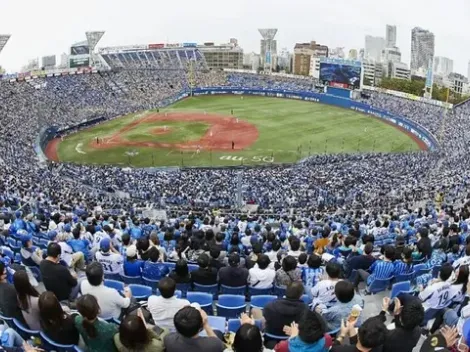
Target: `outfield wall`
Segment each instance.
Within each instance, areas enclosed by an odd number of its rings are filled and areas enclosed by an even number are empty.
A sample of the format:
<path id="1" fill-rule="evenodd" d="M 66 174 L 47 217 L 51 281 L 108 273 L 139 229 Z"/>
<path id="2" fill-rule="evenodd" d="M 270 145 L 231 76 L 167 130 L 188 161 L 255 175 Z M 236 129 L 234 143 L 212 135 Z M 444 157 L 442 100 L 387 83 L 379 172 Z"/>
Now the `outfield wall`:
<path id="1" fill-rule="evenodd" d="M 398 116 L 387 111 L 362 103 L 352 100 L 336 96 L 312 92 L 300 92 L 280 90 L 258 89 L 241 88 L 219 87 L 211 88 L 197 88 L 192 91 L 194 96 L 209 95 L 221 95 L 225 94 L 246 95 L 250 95 L 272 97 L 293 99 L 317 102 L 349 109 L 377 117 L 396 125 L 410 132 L 425 143 L 429 150 L 434 151 L 439 149 L 439 143 L 432 133 L 422 126 L 404 117 Z"/>
<path id="2" fill-rule="evenodd" d="M 292 99 L 316 102 L 331 105 L 356 111 L 374 116 L 396 125 L 410 132 L 425 143 L 429 150 L 434 151 L 439 149 L 439 144 L 436 138 L 426 129 L 422 126 L 411 121 L 404 117 L 397 116 L 384 110 L 373 107 L 369 105 L 341 97 L 325 94 L 310 92 L 300 92 L 281 90 L 258 89 L 244 88 L 218 87 L 192 89 L 192 96 L 213 95 L 223 95 L 227 94 L 260 96 Z M 36 140 L 34 147 L 40 159 L 45 158 L 44 151 L 51 140 L 61 135 L 73 132 L 102 122 L 106 120 L 105 118 L 98 118 L 76 125 L 59 130 L 54 127 L 41 130 Z M 191 93 L 184 91 L 163 101 L 159 106 L 163 108 L 183 99 L 190 97 Z"/>

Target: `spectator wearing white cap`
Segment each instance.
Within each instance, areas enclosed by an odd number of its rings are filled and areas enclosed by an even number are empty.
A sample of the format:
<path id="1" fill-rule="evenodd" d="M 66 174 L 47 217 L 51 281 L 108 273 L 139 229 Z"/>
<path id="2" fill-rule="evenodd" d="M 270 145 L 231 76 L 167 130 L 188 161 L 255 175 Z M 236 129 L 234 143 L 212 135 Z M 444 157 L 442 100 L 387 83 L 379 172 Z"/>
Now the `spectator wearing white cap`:
<path id="1" fill-rule="evenodd" d="M 144 262 L 144 261 L 138 259 L 137 254 L 137 249 L 135 245 L 131 245 L 127 248 L 126 253 L 126 260 L 125 260 L 123 265 L 124 273 L 126 276 L 133 276 L 131 277 L 141 276 L 142 269 Z"/>

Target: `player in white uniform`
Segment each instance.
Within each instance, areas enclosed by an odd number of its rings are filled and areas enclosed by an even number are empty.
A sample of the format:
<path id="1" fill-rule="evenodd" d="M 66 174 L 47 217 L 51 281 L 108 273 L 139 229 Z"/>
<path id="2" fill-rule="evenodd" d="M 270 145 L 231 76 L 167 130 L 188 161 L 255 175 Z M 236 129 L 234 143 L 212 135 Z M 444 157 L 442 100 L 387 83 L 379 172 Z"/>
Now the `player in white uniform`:
<path id="1" fill-rule="evenodd" d="M 122 272 L 123 268 L 123 257 L 122 255 L 111 250 L 111 240 L 108 238 L 103 238 L 100 243 L 100 251 L 96 252 L 95 257 L 96 260 L 103 265 L 103 269 L 106 274 L 118 274 Z"/>
<path id="2" fill-rule="evenodd" d="M 326 272 L 328 277 L 318 282 L 311 290 L 313 300 L 312 304 L 314 308 L 317 305 L 322 305 L 327 306 L 336 299 L 335 291 L 335 287 L 338 281 L 341 272 L 341 268 L 339 264 L 330 262 L 326 266 Z"/>
<path id="3" fill-rule="evenodd" d="M 449 305 L 453 298 L 452 294 L 454 293 L 452 289 L 451 285 L 448 281 L 451 276 L 453 272 L 451 265 L 443 265 L 439 274 L 439 279 L 426 287 L 419 295 L 419 297 L 423 304 L 424 310 L 431 309 L 443 309 Z"/>

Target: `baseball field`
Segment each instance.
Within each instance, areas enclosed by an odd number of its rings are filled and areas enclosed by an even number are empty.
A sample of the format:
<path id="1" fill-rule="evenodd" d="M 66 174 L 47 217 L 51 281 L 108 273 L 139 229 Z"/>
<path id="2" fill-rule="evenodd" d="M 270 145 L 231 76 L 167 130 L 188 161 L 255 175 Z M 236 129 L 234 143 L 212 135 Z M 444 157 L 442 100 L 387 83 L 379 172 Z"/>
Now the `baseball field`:
<path id="1" fill-rule="evenodd" d="M 165 109 L 148 111 L 121 117 L 52 141 L 47 146 L 46 153 L 49 158 L 57 161 L 96 164 L 107 164 L 136 167 L 189 166 L 226 166 L 283 163 L 295 162 L 314 154 L 377 152 L 400 152 L 415 151 L 427 148 L 419 139 L 394 126 L 375 118 L 354 111 L 316 103 L 284 99 L 246 96 L 202 96 L 185 99 Z"/>

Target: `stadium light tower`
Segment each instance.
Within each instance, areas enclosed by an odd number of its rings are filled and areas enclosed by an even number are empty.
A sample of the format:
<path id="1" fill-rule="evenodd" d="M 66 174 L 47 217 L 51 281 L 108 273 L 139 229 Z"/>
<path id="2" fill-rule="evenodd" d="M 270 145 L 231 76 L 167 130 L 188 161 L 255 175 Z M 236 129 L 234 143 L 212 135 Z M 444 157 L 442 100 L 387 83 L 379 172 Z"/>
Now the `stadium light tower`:
<path id="1" fill-rule="evenodd" d="M 263 38 L 261 41 L 260 52 L 261 60 L 265 71 L 272 72 L 272 62 L 273 56 L 277 54 L 277 43 L 274 39 L 277 33 L 278 29 L 272 28 L 268 29 L 257 29 Z"/>
<path id="2" fill-rule="evenodd" d="M 0 34 L 0 53 L 1 53 L 4 47 L 5 47 L 11 36 L 12 35 L 6 35 L 6 34 L 4 35 Z"/>
<path id="3" fill-rule="evenodd" d="M 92 67 L 94 67 L 96 62 L 95 60 L 94 49 L 105 33 L 105 31 L 88 31 L 90 32 L 86 32 L 86 36 L 89 48 L 90 54 L 90 62 Z"/>

